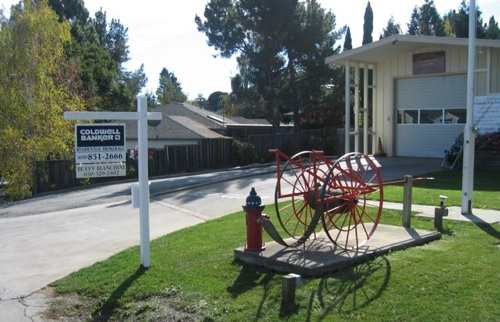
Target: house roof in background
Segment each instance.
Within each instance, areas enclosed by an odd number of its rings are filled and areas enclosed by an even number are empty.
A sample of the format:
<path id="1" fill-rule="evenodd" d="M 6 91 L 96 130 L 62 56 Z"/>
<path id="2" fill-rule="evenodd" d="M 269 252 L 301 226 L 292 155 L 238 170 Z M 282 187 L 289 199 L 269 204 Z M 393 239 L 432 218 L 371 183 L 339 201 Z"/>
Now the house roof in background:
<path id="1" fill-rule="evenodd" d="M 186 108 L 183 103 L 172 103 L 152 109 L 155 112 L 161 112 L 163 117 L 161 121 L 150 121 L 148 128 L 148 136 L 150 140 L 190 140 L 205 139 L 221 138 L 225 137 L 212 129 L 222 129 L 223 127 L 199 114 L 192 111 L 191 108 Z M 127 123 L 127 138 L 133 139 L 137 139 L 137 122 L 131 121 Z"/>
<path id="2" fill-rule="evenodd" d="M 159 113 L 160 112 L 165 116 L 184 116 L 189 118 L 209 128 L 214 129 L 221 129 L 224 127 L 209 119 L 204 111 L 208 112 L 197 107 L 184 103 L 172 103 L 160 106 L 151 110 Z"/>
<path id="3" fill-rule="evenodd" d="M 150 126 L 148 126 L 148 136 L 150 140 L 160 140 L 164 139 L 179 140 L 185 139 L 188 140 L 199 139 L 203 138 L 202 136 L 182 125 L 177 122 L 169 117 L 164 115 L 162 121 L 149 121 Z M 126 139 L 137 139 L 137 121 L 126 121 Z"/>
<path id="4" fill-rule="evenodd" d="M 418 35 L 394 35 L 363 46 L 342 52 L 341 54 L 331 56 L 326 58 L 326 63 L 332 65 L 337 65 L 344 64 L 351 59 L 354 60 L 366 60 L 367 64 L 374 61 L 370 59 L 370 54 L 374 55 L 377 54 L 382 58 L 387 48 L 402 47 L 412 48 L 424 45 L 437 45 L 462 46 L 468 46 L 468 38 L 445 37 Z M 476 39 L 476 47 L 481 47 L 500 48 L 500 40 L 482 39 Z"/>
<path id="5" fill-rule="evenodd" d="M 224 136 L 210 129 L 203 124 L 197 121 L 185 116 L 175 115 L 171 116 L 168 117 L 173 120 L 179 124 L 181 124 L 186 127 L 193 132 L 204 138 L 224 138 Z"/>
<path id="6" fill-rule="evenodd" d="M 260 118 L 251 119 L 240 116 L 229 116 L 229 117 L 222 115 L 219 113 L 200 108 L 186 103 L 182 103 L 183 106 L 190 111 L 199 115 L 207 119 L 214 124 L 220 127 L 231 126 L 260 126 L 267 127 L 272 126 L 266 119 Z"/>

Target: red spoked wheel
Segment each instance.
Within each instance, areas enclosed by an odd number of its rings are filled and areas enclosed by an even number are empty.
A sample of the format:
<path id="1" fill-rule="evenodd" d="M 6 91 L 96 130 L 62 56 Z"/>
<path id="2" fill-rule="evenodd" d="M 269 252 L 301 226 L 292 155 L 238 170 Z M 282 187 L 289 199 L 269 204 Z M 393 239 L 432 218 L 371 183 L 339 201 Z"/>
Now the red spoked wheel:
<path id="1" fill-rule="evenodd" d="M 360 153 L 349 153 L 338 159 L 332 166 L 325 180 L 321 193 L 321 206 L 323 227 L 330 240 L 337 246 L 346 250 L 358 250 L 371 238 L 380 220 L 383 204 L 383 181 L 380 170 L 380 166 L 374 158 Z M 367 202 L 370 198 L 372 201 L 369 206 Z"/>
<path id="2" fill-rule="evenodd" d="M 278 174 L 278 178 L 275 191 L 275 207 L 278 220 L 283 229 L 288 236 L 298 240 L 306 234 L 313 218 L 320 201 L 320 192 L 329 169 L 328 165 L 324 161 L 317 157 L 317 153 L 310 151 L 304 151 L 294 155 L 288 159 L 281 171 Z"/>

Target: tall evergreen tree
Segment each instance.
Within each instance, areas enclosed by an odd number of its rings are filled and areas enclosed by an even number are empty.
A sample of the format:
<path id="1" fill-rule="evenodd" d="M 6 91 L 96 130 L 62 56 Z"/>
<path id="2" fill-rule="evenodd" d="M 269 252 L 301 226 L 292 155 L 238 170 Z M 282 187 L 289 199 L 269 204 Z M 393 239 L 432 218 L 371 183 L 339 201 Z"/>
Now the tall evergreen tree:
<path id="1" fill-rule="evenodd" d="M 352 39 L 350 29 L 348 26 L 347 28 L 344 41 L 343 50 L 351 50 L 352 48 Z"/>
<path id="2" fill-rule="evenodd" d="M 410 21 L 408 24 L 408 34 L 413 35 L 418 35 L 420 32 L 420 15 L 419 11 L 417 7 L 415 7 L 412 12 L 410 19 Z"/>
<path id="3" fill-rule="evenodd" d="M 408 24 L 408 33 L 412 35 L 424 35 L 443 36 L 447 35 L 445 33 L 443 20 L 437 11 L 433 0 L 425 0 L 423 5 L 419 8 L 415 7 L 412 13 L 410 20 Z"/>
<path id="4" fill-rule="evenodd" d="M 500 29 L 497 21 L 495 20 L 494 16 L 491 16 L 487 28 L 485 32 L 486 34 L 486 38 L 491 39 L 500 39 Z"/>
<path id="5" fill-rule="evenodd" d="M 380 39 L 381 39 L 394 35 L 400 34 L 401 32 L 401 28 L 399 24 L 395 23 L 394 17 L 391 16 L 387 23 L 386 27 L 383 30 L 381 36 L 380 34 Z"/>
<path id="6" fill-rule="evenodd" d="M 372 10 L 370 2 L 368 1 L 365 11 L 364 18 L 363 31 L 363 39 L 362 44 L 364 45 L 373 42 L 372 34 L 373 32 L 373 10 Z"/>
<path id="7" fill-rule="evenodd" d="M 164 67 L 160 73 L 159 86 L 156 92 L 157 98 L 160 104 L 168 104 L 172 102 L 185 102 L 187 98 L 183 92 L 180 83 L 173 72 L 170 72 Z"/>
<path id="8" fill-rule="evenodd" d="M 466 38 L 468 37 L 469 11 L 469 7 L 464 0 L 462 0 L 458 10 L 452 10 L 445 16 L 446 26 L 449 30 L 447 29 L 448 35 L 457 37 Z M 477 15 L 476 36 L 479 38 L 486 38 L 486 28 L 482 18 L 482 12 L 478 9 L 476 15 Z"/>

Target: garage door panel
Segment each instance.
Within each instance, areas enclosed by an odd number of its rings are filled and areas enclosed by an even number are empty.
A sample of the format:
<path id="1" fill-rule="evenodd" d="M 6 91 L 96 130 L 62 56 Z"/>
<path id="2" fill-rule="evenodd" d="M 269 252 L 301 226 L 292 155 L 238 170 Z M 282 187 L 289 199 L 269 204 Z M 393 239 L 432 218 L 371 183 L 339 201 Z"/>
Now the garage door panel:
<path id="1" fill-rule="evenodd" d="M 466 104 L 466 75 L 462 74 L 455 75 L 446 75 L 427 77 L 421 77 L 397 80 L 395 93 L 396 99 L 396 109 L 413 109 L 413 111 L 420 110 L 420 124 L 396 124 L 396 155 L 403 156 L 432 157 L 443 158 L 445 149 L 449 149 L 457 137 L 463 132 L 464 124 L 422 124 L 422 122 L 431 120 L 440 121 L 439 113 L 444 109 L 457 108 L 465 108 Z M 429 120 L 429 111 L 424 115 L 423 110 L 436 110 L 438 117 L 431 117 Z"/>
<path id="2" fill-rule="evenodd" d="M 397 125 L 397 155 L 402 156 L 433 157 L 440 158 L 444 157 L 444 150 L 449 149 L 459 135 L 463 132 L 464 126 L 463 124 L 454 125 L 450 124 L 441 125 L 429 124 L 405 124 L 403 125 Z"/>
<path id="3" fill-rule="evenodd" d="M 413 108 L 430 109 L 450 107 L 465 107 L 466 103 L 466 75 L 460 73 L 459 75 L 428 77 L 405 79 L 401 79 L 397 81 L 396 99 L 398 109 Z"/>

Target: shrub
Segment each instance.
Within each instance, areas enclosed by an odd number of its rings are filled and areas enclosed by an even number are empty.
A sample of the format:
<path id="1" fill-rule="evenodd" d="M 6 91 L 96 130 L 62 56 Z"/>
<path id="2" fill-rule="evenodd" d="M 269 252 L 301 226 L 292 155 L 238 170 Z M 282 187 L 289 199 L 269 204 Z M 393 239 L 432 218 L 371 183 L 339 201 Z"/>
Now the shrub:
<path id="1" fill-rule="evenodd" d="M 237 141 L 238 140 L 233 140 L 232 145 L 232 156 L 233 164 L 238 165 L 245 165 L 257 162 L 259 159 L 254 145 L 249 143 Z"/>
<path id="2" fill-rule="evenodd" d="M 475 152 L 487 152 L 500 153 L 500 132 L 493 133 L 489 133 L 477 136 L 475 140 Z M 463 134 L 459 135 L 449 150 L 445 150 L 445 161 L 449 166 L 457 168 L 462 164 L 463 150 Z"/>

